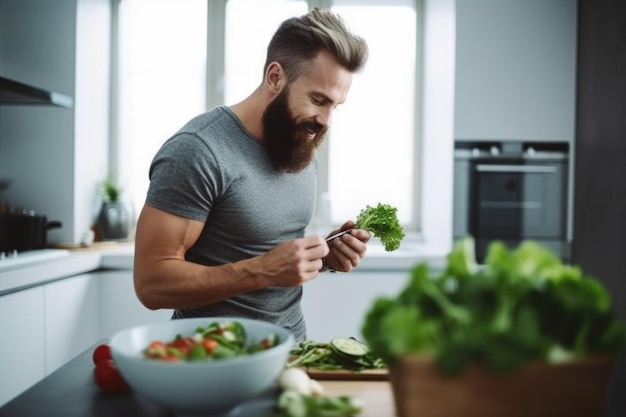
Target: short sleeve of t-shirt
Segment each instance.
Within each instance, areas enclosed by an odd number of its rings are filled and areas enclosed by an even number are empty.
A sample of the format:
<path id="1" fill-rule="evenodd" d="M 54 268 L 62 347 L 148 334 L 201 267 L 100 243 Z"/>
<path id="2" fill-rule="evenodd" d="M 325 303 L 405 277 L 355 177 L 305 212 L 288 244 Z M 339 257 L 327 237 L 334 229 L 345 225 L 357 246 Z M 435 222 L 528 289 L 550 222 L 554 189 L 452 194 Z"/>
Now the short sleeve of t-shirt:
<path id="1" fill-rule="evenodd" d="M 150 170 L 150 185 L 146 202 L 150 205 L 173 214 L 199 221 L 204 221 L 211 209 L 214 197 L 219 193 L 222 182 L 220 176 L 219 163 L 213 154 L 203 141 L 193 133 L 187 133 L 183 132 L 176 135 L 167 141 L 155 157 Z"/>

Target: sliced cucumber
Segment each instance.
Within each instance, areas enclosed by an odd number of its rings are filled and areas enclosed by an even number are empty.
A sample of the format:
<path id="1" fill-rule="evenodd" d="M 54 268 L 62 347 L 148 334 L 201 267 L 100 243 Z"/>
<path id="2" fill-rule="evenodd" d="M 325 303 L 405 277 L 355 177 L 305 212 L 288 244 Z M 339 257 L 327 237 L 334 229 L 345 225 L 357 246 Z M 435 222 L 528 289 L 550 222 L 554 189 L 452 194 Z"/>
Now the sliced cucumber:
<path id="1" fill-rule="evenodd" d="M 345 357 L 352 358 L 359 358 L 365 356 L 370 352 L 369 347 L 365 344 L 353 338 L 345 337 L 336 337 L 331 340 L 330 343 L 332 350 L 341 355 Z"/>

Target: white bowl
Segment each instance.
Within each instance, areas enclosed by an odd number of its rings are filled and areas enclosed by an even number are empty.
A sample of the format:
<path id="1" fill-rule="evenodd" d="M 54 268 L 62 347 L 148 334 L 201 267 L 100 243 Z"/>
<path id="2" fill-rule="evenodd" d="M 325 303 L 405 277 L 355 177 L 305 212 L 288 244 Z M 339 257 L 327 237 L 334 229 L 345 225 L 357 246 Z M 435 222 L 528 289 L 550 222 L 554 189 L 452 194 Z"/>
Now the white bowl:
<path id="1" fill-rule="evenodd" d="M 208 317 L 206 318 L 180 319 L 130 328 L 119 332 L 112 337 L 110 343 L 113 358 L 121 374 L 135 392 L 156 403 L 166 407 L 180 415 L 198 415 L 213 416 L 226 415 L 238 405 L 262 394 L 273 387 L 288 358 L 290 350 L 295 343 L 293 335 L 283 328 L 268 322 L 241 318 Z M 143 358 L 143 350 L 154 340 L 168 342 L 174 339 L 177 334 L 191 336 L 199 325 L 205 327 L 216 321 L 220 323 L 234 321 L 241 323 L 245 329 L 248 343 L 256 343 L 273 332 L 278 337 L 279 343 L 273 348 L 252 354 L 210 361 L 174 362 L 147 359 Z"/>

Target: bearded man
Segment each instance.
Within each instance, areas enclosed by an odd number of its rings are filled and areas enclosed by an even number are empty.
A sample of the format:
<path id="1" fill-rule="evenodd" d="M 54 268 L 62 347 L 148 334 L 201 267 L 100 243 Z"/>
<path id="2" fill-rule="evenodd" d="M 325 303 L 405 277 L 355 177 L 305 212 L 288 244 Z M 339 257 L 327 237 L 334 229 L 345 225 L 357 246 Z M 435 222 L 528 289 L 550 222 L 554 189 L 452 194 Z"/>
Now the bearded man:
<path id="1" fill-rule="evenodd" d="M 354 74 L 364 67 L 368 53 L 366 41 L 347 30 L 341 18 L 331 12 L 315 9 L 302 16 L 289 19 L 282 23 L 269 44 L 262 83 L 243 101 L 231 106 L 220 106 L 194 118 L 164 143 L 150 166 L 150 184 L 145 204 L 138 220 L 135 239 L 134 283 L 137 296 L 147 308 L 174 308 L 173 318 L 220 316 L 253 318 L 273 322 L 291 331 L 298 342 L 306 339 L 306 327 L 300 304 L 303 284 L 327 270 L 348 272 L 359 265 L 371 235 L 365 230 L 355 229 L 328 244 L 322 236 L 304 236 L 313 214 L 316 190 L 316 155 L 330 125 L 333 110 L 346 99 Z M 354 228 L 354 221 L 349 220 L 331 233 Z"/>

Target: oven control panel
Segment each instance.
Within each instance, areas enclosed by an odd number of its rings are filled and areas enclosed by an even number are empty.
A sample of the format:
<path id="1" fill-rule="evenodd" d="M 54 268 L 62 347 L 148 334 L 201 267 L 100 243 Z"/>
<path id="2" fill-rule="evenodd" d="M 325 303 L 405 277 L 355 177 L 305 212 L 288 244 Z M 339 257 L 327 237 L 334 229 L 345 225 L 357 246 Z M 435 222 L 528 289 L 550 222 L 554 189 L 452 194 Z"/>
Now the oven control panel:
<path id="1" fill-rule="evenodd" d="M 455 143 L 455 159 L 497 158 L 549 159 L 561 160 L 568 158 L 569 150 L 569 145 L 565 142 L 551 143 L 529 142 L 511 142 L 467 141 L 460 141 Z"/>

